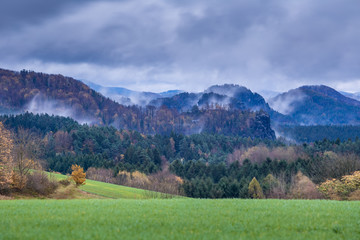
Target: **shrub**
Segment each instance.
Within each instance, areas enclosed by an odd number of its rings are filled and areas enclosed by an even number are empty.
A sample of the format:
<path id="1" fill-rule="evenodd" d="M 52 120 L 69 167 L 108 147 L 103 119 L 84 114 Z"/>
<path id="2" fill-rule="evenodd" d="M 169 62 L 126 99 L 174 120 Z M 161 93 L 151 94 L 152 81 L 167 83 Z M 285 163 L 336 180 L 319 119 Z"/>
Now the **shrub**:
<path id="1" fill-rule="evenodd" d="M 42 195 L 48 195 L 54 193 L 58 186 L 58 183 L 54 180 L 49 179 L 49 178 L 46 173 L 38 171 L 37 171 L 27 176 L 26 189 L 27 190 L 33 193 L 36 193 Z"/>
<path id="2" fill-rule="evenodd" d="M 294 178 L 293 181 L 291 188 L 291 193 L 290 193 L 292 198 L 301 199 L 318 199 L 321 197 L 316 186 L 308 177 L 304 175 L 300 172 L 298 172 Z"/>
<path id="3" fill-rule="evenodd" d="M 354 192 L 350 193 L 348 200 L 359 201 L 360 199 L 360 189 L 356 190 Z"/>
<path id="4" fill-rule="evenodd" d="M 350 175 L 346 175 L 341 178 L 341 180 L 335 179 L 327 180 L 321 184 L 318 188 L 319 190 L 326 198 L 338 200 L 345 200 L 352 196 L 352 198 L 356 197 L 358 193 L 357 191 L 360 190 L 360 171 L 355 171 L 354 173 Z"/>
<path id="5" fill-rule="evenodd" d="M 112 169 L 101 168 L 97 168 L 91 167 L 86 171 L 86 176 L 87 178 L 92 180 L 104 182 L 111 183 L 116 183 L 116 179 L 114 177 L 114 173 Z"/>
<path id="6" fill-rule="evenodd" d="M 71 182 L 69 179 L 62 179 L 64 180 L 60 180 L 58 183 L 66 187 L 67 186 L 69 186 Z"/>

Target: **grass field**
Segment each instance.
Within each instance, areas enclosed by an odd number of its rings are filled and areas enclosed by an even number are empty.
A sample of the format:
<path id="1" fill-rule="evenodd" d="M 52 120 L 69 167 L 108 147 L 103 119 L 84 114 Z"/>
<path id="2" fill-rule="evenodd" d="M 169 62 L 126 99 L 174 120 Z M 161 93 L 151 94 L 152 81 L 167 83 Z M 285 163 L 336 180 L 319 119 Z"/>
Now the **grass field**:
<path id="1" fill-rule="evenodd" d="M 125 199 L 138 199 L 159 198 L 167 198 L 171 196 L 159 193 L 145 190 L 118 185 L 95 181 L 86 179 L 86 185 L 80 186 L 80 189 L 86 192 L 102 196 L 107 198 L 120 199 L 118 198 Z M 55 178 L 58 180 L 66 179 L 68 177 L 65 175 L 54 173 L 49 173 L 50 176 Z"/>
<path id="2" fill-rule="evenodd" d="M 161 239 L 360 239 L 360 202 L 281 200 L 213 200 L 181 199 L 152 199 L 148 200 L 110 199 L 94 200 L 5 200 L 0 202 L 0 239 Z"/>

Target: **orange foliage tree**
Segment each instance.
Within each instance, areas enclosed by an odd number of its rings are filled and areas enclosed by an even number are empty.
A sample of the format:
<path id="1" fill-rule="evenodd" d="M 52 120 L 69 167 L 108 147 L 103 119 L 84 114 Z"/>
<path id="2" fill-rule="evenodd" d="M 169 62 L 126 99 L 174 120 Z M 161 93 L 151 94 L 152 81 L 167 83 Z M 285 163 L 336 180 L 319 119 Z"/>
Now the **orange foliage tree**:
<path id="1" fill-rule="evenodd" d="M 10 132 L 4 128 L 3 124 L 0 121 L 0 191 L 8 189 L 12 183 L 13 167 L 13 160 L 12 153 L 13 145 L 13 141 L 11 138 Z"/>
<path id="2" fill-rule="evenodd" d="M 75 181 L 76 185 L 77 186 L 84 185 L 86 180 L 86 174 L 81 166 L 74 164 L 76 165 L 72 165 L 72 170 L 73 170 L 71 175 L 71 179 Z"/>

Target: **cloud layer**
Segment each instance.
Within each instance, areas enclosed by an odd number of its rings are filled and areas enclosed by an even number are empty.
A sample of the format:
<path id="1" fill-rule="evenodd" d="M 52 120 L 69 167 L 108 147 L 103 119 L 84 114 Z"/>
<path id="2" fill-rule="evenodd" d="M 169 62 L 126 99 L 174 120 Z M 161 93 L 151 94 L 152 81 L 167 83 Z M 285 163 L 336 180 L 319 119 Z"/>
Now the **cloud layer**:
<path id="1" fill-rule="evenodd" d="M 200 91 L 213 84 L 234 83 L 246 86 L 254 90 L 271 90 L 282 91 L 304 84 L 325 84 L 343 90 L 360 91 L 360 44 L 360 17 L 358 13 L 360 2 L 356 0 L 322 0 L 318 1 L 276 0 L 265 1 L 257 0 L 230 0 L 225 2 L 212 0 L 184 1 L 172 0 L 91 1 L 19 0 L 5 0 L 0 9 L 0 51 L 2 55 L 0 67 L 20 70 L 24 68 L 38 71 L 62 74 L 108 86 L 120 86 L 136 90 L 161 91 L 171 89 L 182 89 L 192 91 Z"/>

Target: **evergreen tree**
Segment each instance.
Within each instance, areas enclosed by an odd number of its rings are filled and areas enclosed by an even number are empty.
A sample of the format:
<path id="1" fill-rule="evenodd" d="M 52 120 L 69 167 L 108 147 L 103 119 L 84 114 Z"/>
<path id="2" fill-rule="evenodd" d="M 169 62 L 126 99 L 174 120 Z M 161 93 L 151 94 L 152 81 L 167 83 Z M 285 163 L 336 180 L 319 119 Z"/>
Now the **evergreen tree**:
<path id="1" fill-rule="evenodd" d="M 250 197 L 256 199 L 263 199 L 264 197 L 262 189 L 259 183 L 255 177 L 254 177 L 250 183 L 248 189 Z"/>

